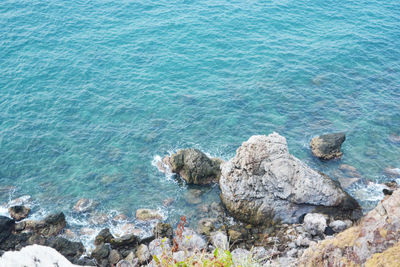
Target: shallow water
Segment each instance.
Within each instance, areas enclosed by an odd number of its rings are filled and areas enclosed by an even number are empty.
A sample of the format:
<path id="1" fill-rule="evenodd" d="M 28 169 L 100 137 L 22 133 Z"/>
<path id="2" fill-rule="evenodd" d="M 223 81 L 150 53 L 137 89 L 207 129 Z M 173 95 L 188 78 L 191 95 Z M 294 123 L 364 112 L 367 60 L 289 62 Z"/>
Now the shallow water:
<path id="1" fill-rule="evenodd" d="M 69 212 L 76 201 L 84 196 L 101 202 L 97 210 L 122 212 L 133 218 L 136 209 L 142 207 L 161 208 L 169 220 L 176 221 L 182 213 L 195 217 L 195 209 L 183 200 L 187 187 L 163 175 L 151 164 L 155 158 L 184 147 L 196 147 L 213 156 L 230 159 L 240 144 L 254 134 L 267 134 L 276 131 L 287 138 L 291 153 L 315 168 L 337 177 L 337 167 L 343 163 L 356 167 L 364 180 L 348 190 L 368 209 L 381 197 L 381 189 L 365 181 L 380 182 L 392 179 L 384 174 L 385 167 L 400 167 L 400 144 L 395 139 L 400 133 L 400 41 L 400 6 L 397 1 L 175 1 L 76 1 L 2 0 L 0 7 L 0 203 L 24 195 L 31 195 L 35 214 L 57 209 L 67 212 L 69 220 L 87 224 L 87 220 Z M 347 139 L 343 145 L 344 157 L 340 161 L 322 162 L 312 157 L 308 145 L 312 136 L 333 131 L 346 131 Z M 204 188 L 203 202 L 218 200 L 218 188 Z M 163 208 L 162 200 L 173 197 L 175 201 L 169 208 Z"/>

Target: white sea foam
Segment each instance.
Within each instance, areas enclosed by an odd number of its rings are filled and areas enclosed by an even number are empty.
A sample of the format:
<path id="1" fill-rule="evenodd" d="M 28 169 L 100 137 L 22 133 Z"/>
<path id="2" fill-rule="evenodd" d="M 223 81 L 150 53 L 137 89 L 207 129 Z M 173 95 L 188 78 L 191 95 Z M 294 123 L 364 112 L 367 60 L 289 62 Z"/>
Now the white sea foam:
<path id="1" fill-rule="evenodd" d="M 373 202 L 381 200 L 384 196 L 382 190 L 388 187 L 386 185 L 377 183 L 370 182 L 366 185 L 368 186 L 362 185 L 360 185 L 356 188 L 355 188 L 353 193 L 355 197 L 359 200 L 364 201 L 369 201 Z"/>

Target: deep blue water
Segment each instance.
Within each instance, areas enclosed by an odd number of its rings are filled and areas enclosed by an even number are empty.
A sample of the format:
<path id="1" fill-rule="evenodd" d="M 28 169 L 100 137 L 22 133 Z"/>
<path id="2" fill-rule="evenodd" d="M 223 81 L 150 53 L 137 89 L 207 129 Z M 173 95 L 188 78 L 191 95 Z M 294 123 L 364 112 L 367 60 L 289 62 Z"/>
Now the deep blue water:
<path id="1" fill-rule="evenodd" d="M 184 147 L 196 147 L 211 155 L 229 159 L 240 144 L 254 134 L 267 134 L 276 131 L 287 138 L 291 153 L 318 169 L 336 177 L 338 166 L 343 163 L 355 166 L 365 179 L 348 191 L 360 200 L 372 193 L 356 191 L 367 188 L 366 181 L 381 182 L 389 179 L 384 172 L 385 167 L 400 168 L 400 144 L 394 140 L 400 133 L 400 5 L 397 0 L 323 1 L 174 1 L 77 1 L 1 0 L 0 5 L 0 203 L 24 195 L 30 195 L 36 213 L 57 209 L 64 210 L 72 221 L 71 208 L 79 198 L 86 197 L 100 201 L 99 210 L 122 212 L 132 217 L 138 207 L 161 208 L 163 199 L 175 197 L 175 204 L 163 210 L 172 222 L 182 213 L 195 217 L 196 209 L 185 203 L 183 196 L 187 188 L 160 173 L 152 164 L 153 159 Z M 312 157 L 308 145 L 312 136 L 333 131 L 346 131 L 347 139 L 343 146 L 344 156 L 341 161 L 321 162 Z M 204 201 L 218 200 L 218 188 L 205 188 Z"/>

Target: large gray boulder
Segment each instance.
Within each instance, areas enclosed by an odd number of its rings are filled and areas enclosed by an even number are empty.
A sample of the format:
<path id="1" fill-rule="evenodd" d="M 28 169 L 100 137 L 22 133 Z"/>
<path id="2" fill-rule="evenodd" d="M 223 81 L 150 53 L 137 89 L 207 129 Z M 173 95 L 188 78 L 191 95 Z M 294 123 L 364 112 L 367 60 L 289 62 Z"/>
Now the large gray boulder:
<path id="1" fill-rule="evenodd" d="M 163 161 L 170 169 L 174 173 L 178 174 L 189 184 L 207 184 L 215 182 L 218 182 L 219 178 L 221 174 L 220 167 L 222 160 L 214 158 L 210 158 L 198 149 L 189 148 L 191 149 L 186 149 L 180 150 L 175 154 L 173 154 L 164 158 Z"/>
<path id="2" fill-rule="evenodd" d="M 323 160 L 328 160 L 338 158 L 339 158 L 344 154 L 340 151 L 342 143 L 344 142 L 346 138 L 344 133 L 330 133 L 332 134 L 327 134 L 316 137 L 312 139 L 310 144 L 312 152 L 315 156 Z"/>
<path id="3" fill-rule="evenodd" d="M 285 138 L 276 133 L 266 135 L 253 136 L 238 149 L 234 158 L 221 165 L 222 174 L 220 179 L 221 199 L 230 213 L 239 220 L 256 225 L 262 224 L 267 225 L 281 221 L 285 223 L 296 223 L 302 215 L 312 212 L 318 212 L 328 214 L 336 218 L 348 218 L 357 219 L 361 214 L 360 205 L 335 182 L 327 176 L 312 169 L 295 157 L 289 154 L 287 143 Z"/>

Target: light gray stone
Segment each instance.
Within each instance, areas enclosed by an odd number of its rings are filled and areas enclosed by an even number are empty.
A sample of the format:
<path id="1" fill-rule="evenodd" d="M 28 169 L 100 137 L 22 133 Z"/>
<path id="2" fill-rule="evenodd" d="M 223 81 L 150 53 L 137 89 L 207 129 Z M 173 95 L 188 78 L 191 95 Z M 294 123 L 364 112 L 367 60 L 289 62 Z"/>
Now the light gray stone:
<path id="1" fill-rule="evenodd" d="M 220 231 L 215 231 L 217 232 L 212 232 L 210 236 L 211 242 L 211 244 L 215 247 L 219 249 L 225 250 L 229 249 L 229 245 L 228 238 L 226 234 Z"/>
<path id="2" fill-rule="evenodd" d="M 148 247 L 144 244 L 140 244 L 136 252 L 136 255 L 140 263 L 142 264 L 150 260 L 151 258 L 151 256 Z"/>
<path id="3" fill-rule="evenodd" d="M 327 225 L 326 219 L 324 215 L 323 214 L 315 213 L 308 213 L 304 218 L 304 227 L 307 232 L 314 236 L 323 234 Z"/>
<path id="4" fill-rule="evenodd" d="M 242 221 L 253 224 L 269 224 L 280 220 L 286 223 L 297 223 L 301 215 L 312 212 L 318 207 L 319 212 L 324 212 L 324 208 L 330 212 L 336 211 L 339 216 L 357 218 L 361 215 L 361 209 L 357 201 L 350 196 L 335 182 L 326 175 L 315 171 L 295 157 L 289 154 L 287 143 L 285 138 L 276 133 L 266 135 L 253 136 L 237 149 L 235 157 L 221 165 L 222 171 L 220 180 L 221 200 L 232 215 Z"/>
<path id="5" fill-rule="evenodd" d="M 334 231 L 338 233 L 339 232 L 344 231 L 347 227 L 346 223 L 344 221 L 338 220 L 336 220 L 332 222 L 329 225 L 333 230 Z"/>

